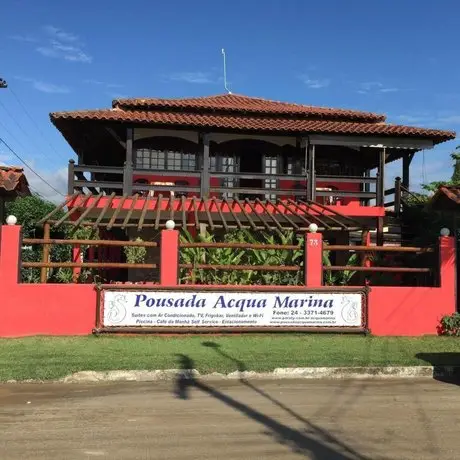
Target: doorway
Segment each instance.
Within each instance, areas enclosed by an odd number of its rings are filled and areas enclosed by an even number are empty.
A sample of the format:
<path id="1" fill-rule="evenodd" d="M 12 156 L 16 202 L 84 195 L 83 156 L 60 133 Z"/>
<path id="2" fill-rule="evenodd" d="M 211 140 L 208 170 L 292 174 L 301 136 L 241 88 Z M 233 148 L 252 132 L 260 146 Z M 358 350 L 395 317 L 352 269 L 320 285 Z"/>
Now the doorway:
<path id="1" fill-rule="evenodd" d="M 247 151 L 241 152 L 240 159 L 240 173 L 262 173 L 262 157 L 259 152 L 249 150 L 245 150 Z M 245 189 L 261 189 L 263 185 L 262 183 L 262 179 L 250 178 L 241 178 L 239 182 L 239 187 Z M 240 197 L 244 199 L 246 198 L 251 199 L 260 198 L 260 195 L 254 192 L 248 193 L 241 193 Z"/>

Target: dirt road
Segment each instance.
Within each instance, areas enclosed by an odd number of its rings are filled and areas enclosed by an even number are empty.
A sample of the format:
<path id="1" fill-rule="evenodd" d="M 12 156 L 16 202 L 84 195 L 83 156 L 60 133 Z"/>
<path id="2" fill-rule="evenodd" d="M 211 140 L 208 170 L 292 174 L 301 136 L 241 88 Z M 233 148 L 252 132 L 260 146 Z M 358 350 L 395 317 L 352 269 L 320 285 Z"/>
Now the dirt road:
<path id="1" fill-rule="evenodd" d="M 188 380 L 172 383 L 54 384 L 0 385 L 0 458 L 7 460 L 68 460 L 101 458 L 114 459 L 210 459 L 323 459 L 331 460 L 354 459 L 456 459 L 460 450 L 460 386 L 432 381 L 341 381 L 203 382 L 190 385 Z"/>

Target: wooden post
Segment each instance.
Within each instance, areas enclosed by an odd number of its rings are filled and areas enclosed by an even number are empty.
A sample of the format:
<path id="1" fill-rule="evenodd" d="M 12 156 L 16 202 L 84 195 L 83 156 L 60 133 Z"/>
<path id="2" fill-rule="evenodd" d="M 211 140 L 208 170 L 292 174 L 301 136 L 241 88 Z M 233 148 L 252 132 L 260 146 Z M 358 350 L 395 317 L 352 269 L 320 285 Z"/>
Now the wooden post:
<path id="1" fill-rule="evenodd" d="M 409 189 L 410 185 L 410 165 L 414 156 L 414 153 L 409 153 L 405 155 L 404 154 L 402 161 L 402 184 L 404 188 Z"/>
<path id="2" fill-rule="evenodd" d="M 377 192 L 378 201 L 377 206 L 384 206 L 385 196 L 385 171 L 386 151 L 385 147 L 380 150 L 379 155 L 378 171 Z"/>
<path id="3" fill-rule="evenodd" d="M 394 208 L 395 214 L 398 218 L 401 212 L 401 179 L 400 177 L 396 177 L 395 181 Z"/>
<path id="4" fill-rule="evenodd" d="M 384 218 L 382 217 L 378 217 L 377 220 L 376 239 L 377 246 L 383 246 L 384 244 L 384 234 L 383 230 L 384 224 Z"/>
<path id="5" fill-rule="evenodd" d="M 365 182 L 363 187 L 363 191 L 367 193 L 371 192 L 370 191 L 370 184 L 369 182 Z M 366 178 L 370 178 L 370 170 L 368 169 L 367 168 L 364 172 L 364 177 Z M 370 201 L 369 198 L 364 198 L 363 201 L 367 207 L 368 206 Z"/>
<path id="6" fill-rule="evenodd" d="M 124 164 L 123 183 L 123 193 L 128 195 L 128 196 L 132 195 L 133 181 L 133 128 L 127 128 L 126 153 L 126 160 Z"/>
<path id="7" fill-rule="evenodd" d="M 208 198 L 210 189 L 210 156 L 209 141 L 209 137 L 206 133 L 202 137 L 203 152 L 203 156 L 201 176 L 200 192 L 202 198 Z"/>
<path id="8" fill-rule="evenodd" d="M 5 213 L 5 198 L 2 196 L 0 196 L 0 227 L 5 224 L 5 218 L 6 220 Z"/>
<path id="9" fill-rule="evenodd" d="M 316 201 L 316 176 L 315 167 L 316 146 L 311 144 L 309 151 L 308 180 L 307 194 L 307 198 L 313 201 Z"/>
<path id="10" fill-rule="evenodd" d="M 68 195 L 73 195 L 75 192 L 74 185 L 75 175 L 74 171 L 75 161 L 72 159 L 69 160 L 68 171 Z"/>
<path id="11" fill-rule="evenodd" d="M 362 232 L 362 236 L 361 243 L 362 246 L 370 246 L 371 244 L 370 237 L 370 233 L 368 229 L 364 229 Z M 361 266 L 366 267 L 370 267 L 371 265 L 370 257 L 370 253 L 364 252 L 360 255 L 361 262 Z M 367 279 L 366 274 L 367 273 L 364 272 L 360 273 L 360 280 L 362 285 L 366 285 L 367 283 Z"/>
<path id="12" fill-rule="evenodd" d="M 309 163 L 309 140 L 307 137 L 303 145 L 304 149 L 304 168 L 306 180 L 306 195 L 307 199 L 311 199 L 310 192 L 310 184 Z"/>
<path id="13" fill-rule="evenodd" d="M 49 260 L 50 250 L 50 244 L 45 243 L 43 246 L 42 261 L 43 263 L 47 263 L 51 260 Z M 41 283 L 45 283 L 47 282 L 48 274 L 48 270 L 46 267 L 42 267 L 41 270 L 41 274 L 40 281 Z M 50 239 L 50 224 L 45 222 L 44 227 L 44 232 L 43 239 L 49 241 Z"/>

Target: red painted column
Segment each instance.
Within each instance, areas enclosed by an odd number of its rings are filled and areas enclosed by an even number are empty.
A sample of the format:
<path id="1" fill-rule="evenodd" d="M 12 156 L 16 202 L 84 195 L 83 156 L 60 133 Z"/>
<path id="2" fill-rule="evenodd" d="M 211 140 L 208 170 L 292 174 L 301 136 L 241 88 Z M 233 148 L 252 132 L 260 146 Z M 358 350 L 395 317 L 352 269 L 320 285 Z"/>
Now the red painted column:
<path id="1" fill-rule="evenodd" d="M 456 243 L 454 237 L 440 237 L 439 240 L 440 270 L 440 278 L 441 288 L 447 293 L 445 294 L 452 293 L 454 300 L 456 296 Z"/>
<path id="2" fill-rule="evenodd" d="M 10 286 L 18 283 L 20 274 L 20 261 L 21 239 L 21 226 L 17 225 L 3 225 L 2 227 L 0 245 L 0 281 L 2 286 Z"/>
<path id="3" fill-rule="evenodd" d="M 179 243 L 179 231 L 175 230 L 161 230 L 160 253 L 160 284 L 163 286 L 178 286 Z"/>
<path id="4" fill-rule="evenodd" d="M 322 260 L 323 246 L 322 234 L 318 233 L 306 233 L 305 250 L 305 256 L 304 265 L 305 269 L 304 273 L 305 279 L 305 287 L 321 287 L 323 283 L 323 264 Z"/>

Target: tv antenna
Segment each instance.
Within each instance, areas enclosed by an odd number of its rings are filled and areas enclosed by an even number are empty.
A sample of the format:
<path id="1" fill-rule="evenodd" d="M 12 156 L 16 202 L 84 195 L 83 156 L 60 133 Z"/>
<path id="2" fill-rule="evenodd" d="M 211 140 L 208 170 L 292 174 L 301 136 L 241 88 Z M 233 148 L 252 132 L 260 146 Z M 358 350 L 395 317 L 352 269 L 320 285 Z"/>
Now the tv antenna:
<path id="1" fill-rule="evenodd" d="M 226 61 L 226 55 L 225 50 L 226 49 L 222 48 L 223 62 L 224 81 L 224 87 L 228 94 L 232 94 L 227 85 L 227 80 Z"/>

